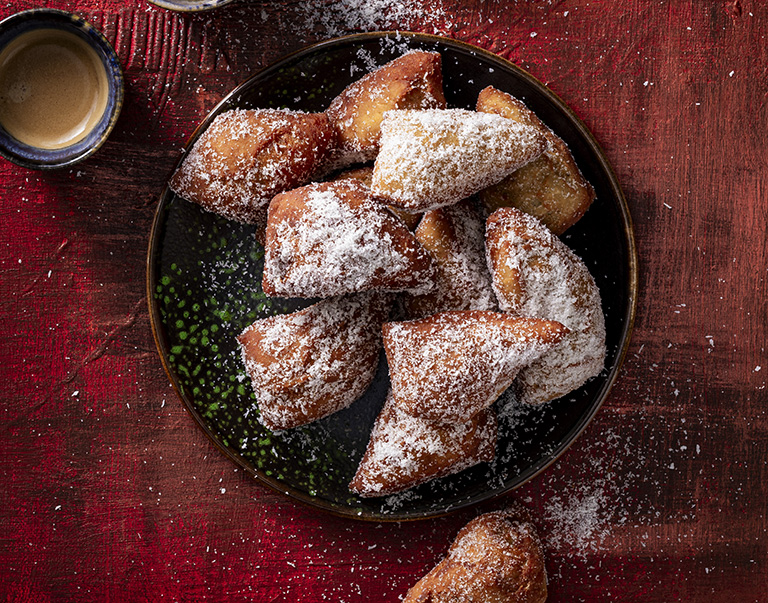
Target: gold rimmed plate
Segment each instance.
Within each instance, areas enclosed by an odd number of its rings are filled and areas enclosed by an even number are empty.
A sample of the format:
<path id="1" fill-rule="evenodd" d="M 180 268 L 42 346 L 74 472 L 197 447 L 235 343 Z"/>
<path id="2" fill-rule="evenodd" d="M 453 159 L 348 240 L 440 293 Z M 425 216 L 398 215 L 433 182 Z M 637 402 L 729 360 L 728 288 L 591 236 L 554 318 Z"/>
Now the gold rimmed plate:
<path id="1" fill-rule="evenodd" d="M 502 495 L 526 482 L 556 460 L 586 427 L 610 391 L 626 352 L 634 318 L 637 284 L 637 259 L 630 217 L 624 196 L 605 156 L 587 128 L 558 97 L 528 73 L 490 52 L 453 40 L 430 35 L 383 32 L 349 36 L 310 46 L 269 66 L 232 91 L 203 122 L 189 140 L 179 162 L 218 113 L 235 108 L 284 108 L 320 112 L 348 84 L 412 48 L 441 52 L 445 89 L 449 107 L 473 109 L 479 92 L 490 84 L 523 100 L 569 146 L 582 172 L 595 188 L 597 199 L 587 213 L 562 239 L 587 263 L 600 289 L 606 318 L 608 353 L 604 373 L 566 397 L 536 408 L 521 405 L 508 392 L 499 400 L 500 436 L 496 460 L 393 496 L 379 499 L 361 499 L 346 488 L 363 454 L 373 422 L 384 401 L 389 383 L 384 358 L 369 390 L 349 408 L 306 427 L 273 434 L 259 423 L 257 398 L 246 375 L 234 337 L 256 319 L 306 306 L 308 301 L 268 298 L 261 290 L 263 249 L 254 235 L 255 229 L 216 216 L 164 189 L 150 236 L 147 285 L 152 326 L 162 362 L 177 392 L 194 419 L 225 454 L 259 480 L 291 498 L 338 515 L 371 520 L 408 520 L 442 515 Z"/>

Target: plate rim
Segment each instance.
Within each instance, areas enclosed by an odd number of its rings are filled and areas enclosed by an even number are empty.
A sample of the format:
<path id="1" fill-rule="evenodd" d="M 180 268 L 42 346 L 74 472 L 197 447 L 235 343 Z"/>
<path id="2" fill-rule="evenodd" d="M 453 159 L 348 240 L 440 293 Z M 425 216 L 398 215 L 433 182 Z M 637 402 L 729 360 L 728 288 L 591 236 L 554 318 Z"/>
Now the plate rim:
<path id="1" fill-rule="evenodd" d="M 150 230 L 146 260 L 146 290 L 151 330 L 163 368 L 183 406 L 217 449 L 257 481 L 277 493 L 313 509 L 319 509 L 338 517 L 373 522 L 392 522 L 415 521 L 446 516 L 467 508 L 499 500 L 535 478 L 555 463 L 580 437 L 595 417 L 613 388 L 626 358 L 635 323 L 639 282 L 639 266 L 632 218 L 627 201 L 617 177 L 601 146 L 581 119 L 558 95 L 532 74 L 503 57 L 473 44 L 434 34 L 391 30 L 385 30 L 340 36 L 308 45 L 282 56 L 254 73 L 230 91 L 210 110 L 185 141 L 179 156 L 165 181 L 165 186 L 160 195 Z M 168 349 L 163 330 L 159 306 L 154 294 L 157 278 L 157 263 L 153 260 L 160 242 L 161 221 L 171 192 L 168 186 L 168 181 L 202 131 L 231 99 L 258 80 L 300 57 L 321 52 L 326 47 L 386 38 L 407 38 L 411 41 L 440 44 L 477 54 L 514 72 L 556 105 L 559 110 L 566 114 L 588 147 L 593 151 L 600 167 L 607 176 L 609 187 L 615 195 L 622 222 L 621 228 L 627 248 L 627 299 L 615 362 L 597 395 L 598 401 L 573 427 L 569 438 L 529 472 L 523 472 L 516 484 L 508 486 L 480 500 L 472 500 L 441 509 L 410 514 L 377 512 L 353 507 L 342 507 L 311 495 L 260 473 L 240 456 L 222 444 L 184 392 L 168 362 Z"/>

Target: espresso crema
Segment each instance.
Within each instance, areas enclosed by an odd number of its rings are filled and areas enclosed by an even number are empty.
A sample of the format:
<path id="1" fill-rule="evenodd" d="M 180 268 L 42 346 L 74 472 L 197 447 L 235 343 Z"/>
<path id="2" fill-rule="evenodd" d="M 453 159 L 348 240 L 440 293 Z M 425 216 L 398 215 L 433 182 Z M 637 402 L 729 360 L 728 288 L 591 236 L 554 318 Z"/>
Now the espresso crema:
<path id="1" fill-rule="evenodd" d="M 0 53 L 0 125 L 17 140 L 31 146 L 46 149 L 60 149 L 82 140 L 101 119 L 107 106 L 108 94 L 107 72 L 97 53 L 84 41 L 75 34 L 63 30 L 51 28 L 27 32 L 10 42 Z"/>

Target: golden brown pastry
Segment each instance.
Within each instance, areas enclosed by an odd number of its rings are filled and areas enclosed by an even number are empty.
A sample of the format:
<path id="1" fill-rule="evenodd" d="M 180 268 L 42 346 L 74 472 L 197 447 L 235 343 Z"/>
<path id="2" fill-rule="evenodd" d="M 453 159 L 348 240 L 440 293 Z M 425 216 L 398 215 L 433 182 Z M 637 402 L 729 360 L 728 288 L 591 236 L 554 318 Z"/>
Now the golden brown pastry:
<path id="1" fill-rule="evenodd" d="M 382 328 L 384 347 L 388 363 L 393 397 L 399 408 L 414 416 L 448 424 L 463 423 L 493 403 L 512 383 L 520 370 L 537 359 L 562 339 L 568 331 L 562 324 L 554 321 L 519 317 L 497 312 L 471 310 L 439 313 L 419 320 L 385 323 Z"/>
<path id="2" fill-rule="evenodd" d="M 367 187 L 352 178 L 324 183 L 316 183 L 277 195 L 270 204 L 266 233 L 265 259 L 262 284 L 264 292 L 271 296 L 296 297 L 326 297 L 374 289 L 392 291 L 410 290 L 421 292 L 431 289 L 434 270 L 432 259 L 402 222 L 372 197 Z"/>
<path id="3" fill-rule="evenodd" d="M 386 496 L 397 493 L 433 479 L 456 473 L 481 462 L 491 462 L 495 456 L 497 436 L 497 422 L 495 409 L 489 408 L 476 414 L 466 422 L 453 424 L 441 424 L 408 414 L 398 407 L 390 394 L 376 420 L 363 458 L 350 484 L 350 489 L 364 497 Z"/>
<path id="4" fill-rule="evenodd" d="M 338 160 L 341 165 L 372 160 L 378 152 L 381 119 L 384 112 L 393 109 L 445 108 L 446 104 L 442 84 L 441 55 L 435 52 L 411 51 L 364 76 L 349 86 L 331 102 L 326 112 L 337 133 L 341 156 Z"/>
<path id="5" fill-rule="evenodd" d="M 483 514 L 471 521 L 460 531 L 444 559 L 406 593 L 403 603 L 544 603 L 547 597 L 547 580 L 544 556 L 538 535 L 534 526 L 521 509 L 508 509 Z"/>
<path id="6" fill-rule="evenodd" d="M 436 267 L 435 288 L 422 295 L 407 294 L 403 300 L 407 317 L 413 319 L 444 311 L 455 310 L 497 310 L 497 305 L 486 261 L 484 240 L 486 224 L 472 202 L 464 201 L 455 205 L 430 211 L 424 214 L 414 234 L 416 238 L 432 255 Z"/>
<path id="7" fill-rule="evenodd" d="M 541 155 L 546 146 L 546 138 L 534 128 L 497 115 L 457 109 L 428 109 L 424 110 L 401 110 L 387 111 L 381 123 L 380 150 L 375 162 L 371 190 L 390 204 L 414 212 L 425 211 L 456 203 L 501 180 L 515 170 Z"/>
<path id="8" fill-rule="evenodd" d="M 361 167 L 352 168 L 342 171 L 333 178 L 334 180 L 351 179 L 358 180 L 370 188 L 373 170 L 373 166 L 363 166 Z"/>
<path id="9" fill-rule="evenodd" d="M 549 144 L 544 153 L 537 159 L 522 167 L 500 182 L 480 192 L 479 197 L 490 212 L 501 207 L 515 207 L 538 218 L 556 234 L 560 235 L 581 218 L 595 198 L 594 190 L 584 178 L 564 141 L 555 134 L 521 101 L 510 95 L 492 87 L 487 87 L 480 92 L 477 103 L 477 111 L 497 114 L 536 128 L 545 136 Z"/>
<path id="10" fill-rule="evenodd" d="M 342 172 L 335 177 L 336 180 L 349 178 L 358 180 L 370 188 L 373 170 L 373 166 L 365 166 L 357 168 L 349 169 Z M 405 223 L 411 231 L 415 230 L 421 219 L 421 214 L 407 212 L 391 206 L 386 206 Z"/>
<path id="11" fill-rule="evenodd" d="M 360 397 L 372 381 L 378 364 L 381 346 L 381 325 L 388 313 L 388 297 L 373 293 L 363 293 L 345 297 L 328 298 L 292 314 L 271 316 L 254 322 L 238 338 L 244 363 L 257 397 L 261 420 L 272 431 L 287 429 L 310 423 L 347 407 Z"/>
<path id="12" fill-rule="evenodd" d="M 263 222 L 268 204 L 274 195 L 308 182 L 325 160 L 334 143 L 334 135 L 326 114 L 311 114 L 294 111 L 266 109 L 248 110 L 235 109 L 219 114 L 198 139 L 168 184 L 174 192 L 210 211 L 239 222 L 252 223 Z"/>
<path id="13" fill-rule="evenodd" d="M 562 323 L 571 331 L 562 341 L 519 374 L 515 386 L 521 400 L 533 404 L 542 403 L 565 395 L 601 372 L 605 359 L 605 321 L 599 291 L 591 274 L 581 259 L 536 218 L 513 208 L 502 208 L 494 212 L 487 221 L 486 242 L 489 264 L 498 301 L 502 310 L 516 314 L 551 319 Z"/>

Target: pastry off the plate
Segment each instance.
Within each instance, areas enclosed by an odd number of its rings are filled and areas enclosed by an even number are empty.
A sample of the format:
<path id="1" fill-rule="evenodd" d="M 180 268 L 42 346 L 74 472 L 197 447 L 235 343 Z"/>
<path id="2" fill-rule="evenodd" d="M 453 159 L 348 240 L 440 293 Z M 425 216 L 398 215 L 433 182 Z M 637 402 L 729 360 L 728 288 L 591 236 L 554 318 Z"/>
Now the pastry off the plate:
<path id="1" fill-rule="evenodd" d="M 408 591 L 402 603 L 545 603 L 548 592 L 544 555 L 537 531 L 526 512 L 521 508 L 512 507 L 499 511 L 494 511 L 478 516 L 461 529 L 451 546 L 446 557 Z"/>

